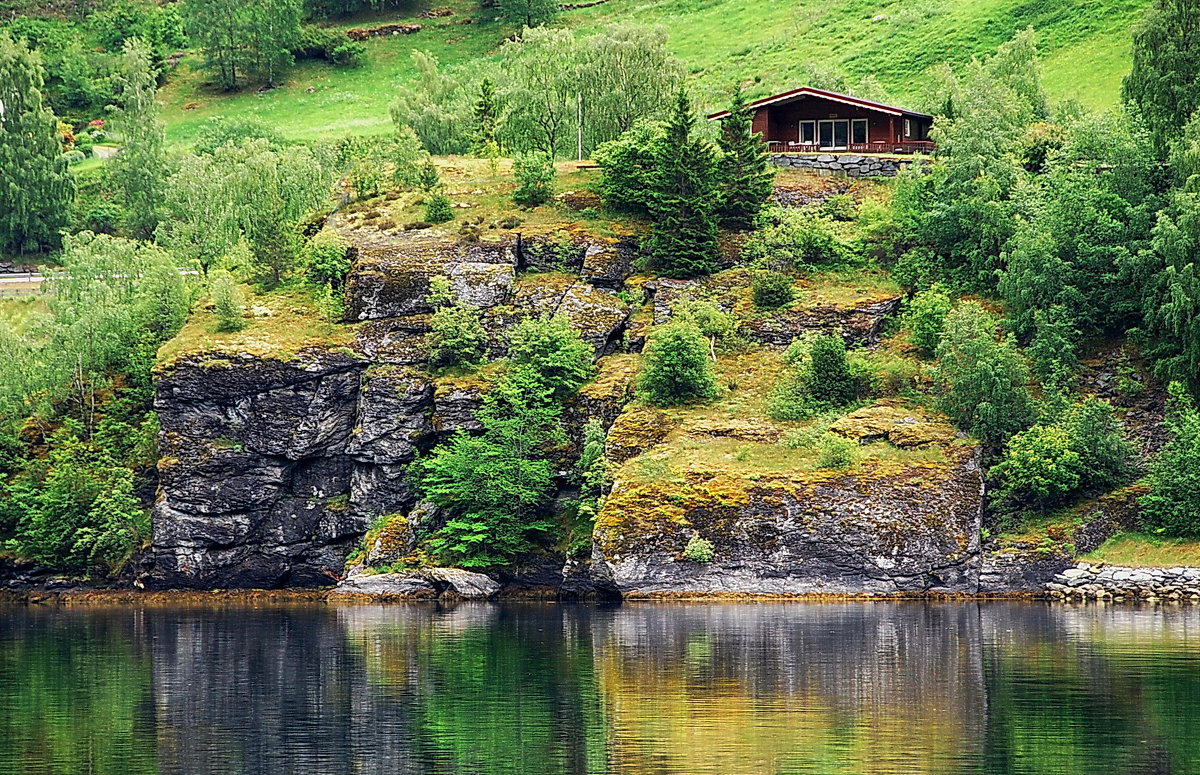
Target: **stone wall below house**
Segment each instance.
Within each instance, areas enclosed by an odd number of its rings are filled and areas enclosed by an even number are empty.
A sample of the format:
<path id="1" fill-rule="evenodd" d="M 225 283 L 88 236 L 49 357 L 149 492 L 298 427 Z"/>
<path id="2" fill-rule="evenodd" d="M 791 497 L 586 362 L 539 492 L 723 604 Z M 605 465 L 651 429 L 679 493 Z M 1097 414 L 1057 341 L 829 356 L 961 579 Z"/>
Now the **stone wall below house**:
<path id="1" fill-rule="evenodd" d="M 774 153 L 769 155 L 771 163 L 777 166 L 812 170 L 818 174 L 841 174 L 851 177 L 895 177 L 901 169 L 915 163 L 925 164 L 926 160 L 918 158 L 902 158 L 848 154 L 824 154 Z"/>
<path id="2" fill-rule="evenodd" d="M 1056 575 L 1053 581 L 1046 585 L 1047 595 L 1053 599 L 1066 600 L 1160 601 L 1169 600 L 1175 601 L 1184 600 L 1200 602 L 1200 568 L 1190 567 L 1156 568 L 1134 568 L 1081 562 Z"/>

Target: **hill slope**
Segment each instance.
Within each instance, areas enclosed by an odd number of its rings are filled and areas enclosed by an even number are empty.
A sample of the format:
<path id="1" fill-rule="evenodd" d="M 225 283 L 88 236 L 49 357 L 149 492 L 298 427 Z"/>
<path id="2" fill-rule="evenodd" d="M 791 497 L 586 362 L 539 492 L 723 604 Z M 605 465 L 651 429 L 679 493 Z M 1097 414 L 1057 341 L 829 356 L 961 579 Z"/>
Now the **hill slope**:
<path id="1" fill-rule="evenodd" d="M 854 80 L 871 76 L 897 100 L 920 106 L 925 72 L 942 61 L 957 64 L 990 52 L 1021 28 L 1034 26 L 1043 55 L 1046 86 L 1055 100 L 1074 98 L 1090 107 L 1102 108 L 1116 101 L 1122 76 L 1128 70 L 1130 31 L 1150 0 L 838 0 L 610 0 L 598 6 L 564 12 L 560 23 L 582 29 L 623 19 L 666 26 L 670 34 L 670 48 L 685 62 L 702 103 L 717 107 L 735 80 L 756 81 L 753 95 L 769 94 L 807 82 L 810 67 L 842 69 Z M 368 41 L 371 63 L 361 70 L 338 70 L 312 62 L 298 66 L 285 86 L 268 92 L 221 96 L 202 90 L 202 77 L 187 58 L 163 94 L 172 140 L 186 143 L 202 121 L 213 115 L 258 115 L 297 140 L 347 132 L 364 133 L 385 130 L 395 86 L 416 76 L 408 54 L 413 47 L 434 52 L 444 64 L 462 64 L 495 51 L 509 31 L 471 0 L 438 3 L 456 14 L 442 19 L 404 19 L 424 23 L 424 29 L 414 35 L 381 37 Z M 342 26 L 368 23 L 360 19 Z"/>

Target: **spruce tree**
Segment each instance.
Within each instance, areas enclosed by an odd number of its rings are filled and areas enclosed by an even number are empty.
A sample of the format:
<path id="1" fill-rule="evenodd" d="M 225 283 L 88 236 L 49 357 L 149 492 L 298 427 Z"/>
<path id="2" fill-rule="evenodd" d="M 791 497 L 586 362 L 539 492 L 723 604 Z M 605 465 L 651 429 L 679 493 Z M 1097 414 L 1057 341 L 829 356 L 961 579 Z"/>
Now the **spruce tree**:
<path id="1" fill-rule="evenodd" d="M 681 88 L 665 135 L 655 149 L 649 206 L 653 229 L 646 245 L 656 265 L 663 274 L 671 277 L 684 278 L 706 274 L 716 269 L 718 252 L 717 231 L 714 216 L 715 184 L 717 160 L 716 150 L 708 140 L 695 135 L 695 118 L 686 94 Z"/>
<path id="2" fill-rule="evenodd" d="M 164 129 L 158 118 L 159 112 L 156 101 L 157 87 L 152 65 L 150 48 L 139 39 L 131 38 L 125 42 L 119 86 L 122 106 L 117 120 L 125 142 L 109 168 L 112 179 L 122 194 L 128 213 L 126 227 L 130 234 L 140 239 L 146 239 L 152 236 L 165 200 L 167 170 L 166 165 Z"/>
<path id="3" fill-rule="evenodd" d="M 735 90 L 728 117 L 722 122 L 722 132 L 719 143 L 722 152 L 719 182 L 720 189 L 718 214 L 723 225 L 737 229 L 751 229 L 757 216 L 773 193 L 774 172 L 771 168 L 762 135 L 752 131 L 753 114 L 746 105 L 740 84 Z"/>
<path id="4" fill-rule="evenodd" d="M 494 83 L 490 79 L 485 77 L 480 84 L 479 97 L 474 107 L 474 116 L 476 127 L 476 151 L 486 156 L 496 145 L 496 135 L 498 119 L 498 110 L 496 90 Z"/>
<path id="5" fill-rule="evenodd" d="M 58 231 L 65 223 L 66 213 L 73 196 L 73 183 L 69 175 L 57 132 L 58 120 L 43 99 L 44 77 L 39 58 L 23 43 L 15 42 L 6 32 L 0 31 L 0 251 L 29 252 L 58 244 Z"/>

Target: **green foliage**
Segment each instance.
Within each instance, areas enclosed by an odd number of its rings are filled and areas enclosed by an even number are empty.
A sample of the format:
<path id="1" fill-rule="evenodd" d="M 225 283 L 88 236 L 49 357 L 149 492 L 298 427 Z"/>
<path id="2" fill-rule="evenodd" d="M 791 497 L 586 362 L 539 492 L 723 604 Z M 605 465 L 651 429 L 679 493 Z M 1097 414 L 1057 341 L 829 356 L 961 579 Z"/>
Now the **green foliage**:
<path id="1" fill-rule="evenodd" d="M 753 232 L 743 247 L 742 260 L 756 266 L 783 271 L 795 270 L 808 271 L 837 268 L 845 265 L 850 257 L 848 250 L 837 237 L 829 219 L 804 209 L 773 207 L 764 213 L 758 230 Z"/>
<path id="2" fill-rule="evenodd" d="M 819 405 L 832 407 L 843 406 L 853 401 L 857 396 L 857 388 L 847 360 L 844 340 L 839 334 L 823 334 L 813 340 L 809 355 L 809 365 L 808 393 Z"/>
<path id="3" fill-rule="evenodd" d="M 518 184 L 512 195 L 513 202 L 521 206 L 534 207 L 548 202 L 552 198 L 555 173 L 553 160 L 548 154 L 537 151 L 518 155 L 513 159 L 513 172 Z"/>
<path id="4" fill-rule="evenodd" d="M 544 445 L 562 440 L 556 422 L 561 409 L 550 401 L 548 392 L 528 369 L 516 369 L 486 395 L 478 416 L 484 432 L 476 437 L 460 431 L 419 463 L 423 497 L 441 506 L 453 508 L 456 512 L 428 540 L 429 551 L 441 561 L 468 567 L 503 565 L 530 548 L 533 537 L 550 532 L 550 522 L 536 515 L 546 505 L 553 492 L 554 469 L 544 452 Z"/>
<path id="5" fill-rule="evenodd" d="M 1135 476 L 1137 470 L 1135 451 L 1126 438 L 1123 427 L 1116 421 L 1112 406 L 1105 401 L 1093 397 L 1071 407 L 1056 421 L 1056 425 L 1064 429 L 1070 438 L 1072 447 L 1080 459 L 1080 488 L 1085 491 L 1101 491 L 1125 484 Z"/>
<path id="6" fill-rule="evenodd" d="M 437 155 L 464 154 L 471 151 L 471 94 L 468 86 L 469 76 L 456 69 L 442 70 L 436 55 L 414 49 L 411 55 L 414 68 L 418 76 L 411 85 L 400 86 L 396 100 L 390 108 L 391 118 L 400 132 L 405 127 L 411 128 L 429 152 Z"/>
<path id="7" fill-rule="evenodd" d="M 406 187 L 417 187 L 420 183 L 421 175 L 428 158 L 428 154 L 412 127 L 402 124 L 397 130 L 393 148 L 393 178 L 396 183 Z"/>
<path id="8" fill-rule="evenodd" d="M 701 334 L 709 339 L 711 353 L 719 350 L 729 352 L 744 349 L 746 345 L 745 339 L 740 335 L 738 322 L 732 315 L 711 302 L 698 300 L 678 301 L 672 308 L 672 318 L 687 325 L 695 327 Z"/>
<path id="9" fill-rule="evenodd" d="M 209 155 L 186 157 L 172 176 L 157 239 L 174 250 L 183 260 L 195 260 L 206 268 L 231 250 L 244 235 L 252 250 L 252 265 L 248 268 L 254 280 L 275 285 L 293 269 L 304 245 L 296 227 L 301 218 L 327 201 L 332 181 L 331 172 L 312 151 L 302 145 L 274 151 L 265 139 L 252 139 L 239 146 L 225 143 Z"/>
<path id="10" fill-rule="evenodd" d="M 691 105 L 684 91 L 680 90 L 676 98 L 675 110 L 667 126 L 664 141 L 656 147 L 654 157 L 655 169 L 651 178 L 652 190 L 649 205 L 652 227 L 646 246 L 656 267 L 669 277 L 692 277 L 709 273 L 716 267 L 719 249 L 716 226 L 713 214 L 716 180 L 716 151 L 710 142 L 697 133 Z"/>
<path id="11" fill-rule="evenodd" d="M 578 331 L 561 318 L 525 318 L 513 329 L 509 337 L 509 359 L 515 365 L 529 368 L 540 377 L 543 386 L 555 400 L 565 400 L 594 375 L 593 359 L 596 354 L 591 346 L 582 340 Z"/>
<path id="12" fill-rule="evenodd" d="M 488 336 L 482 325 L 479 310 L 475 307 L 457 302 L 446 277 L 438 276 L 431 279 L 431 290 L 426 300 L 436 309 L 430 319 L 430 330 L 425 339 L 431 366 L 469 365 L 478 362 L 484 355 L 488 342 Z"/>
<path id="13" fill-rule="evenodd" d="M 712 361 L 709 356 L 709 346 L 703 335 L 695 325 L 680 321 L 670 324 L 656 331 L 647 342 L 643 368 L 638 380 L 638 390 L 648 403 L 663 406 L 671 406 L 716 397 L 717 384 Z"/>
<path id="14" fill-rule="evenodd" d="M 3 510 L 15 515 L 15 536 L 9 547 L 33 561 L 70 572 L 82 572 L 99 565 L 116 568 L 124 564 L 132 550 L 149 537 L 150 519 L 133 494 L 133 481 L 130 469 L 116 462 L 100 444 L 87 443 L 69 431 L 61 431 L 52 436 L 48 460 L 30 460 L 22 472 L 8 485 L 0 485 L 0 491 L 8 501 Z"/>
<path id="15" fill-rule="evenodd" d="M 252 140 L 265 140 L 269 149 L 277 151 L 283 148 L 286 144 L 282 137 L 272 127 L 262 120 L 252 117 L 215 116 L 202 125 L 198 130 L 194 148 L 195 154 L 212 155 L 218 149 L 228 144 L 241 146 Z"/>
<path id="16" fill-rule="evenodd" d="M 149 47 L 136 37 L 125 41 L 119 85 L 119 95 L 122 105 L 116 119 L 124 140 L 123 146 L 106 168 L 116 188 L 120 191 L 127 215 L 126 230 L 132 236 L 145 240 L 153 235 L 165 200 L 168 171 L 165 149 L 165 136 L 156 102 L 157 86 Z"/>
<path id="17" fill-rule="evenodd" d="M 916 294 L 907 302 L 903 322 L 910 331 L 910 339 L 915 346 L 927 353 L 932 353 L 936 350 L 941 338 L 947 314 L 953 309 L 952 300 L 937 286 Z"/>
<path id="18" fill-rule="evenodd" d="M 44 83 L 42 70 L 37 57 L 23 42 L 14 42 L 6 31 L 0 30 L 0 105 L 5 106 L 0 121 L 0 213 L 0 252 L 33 252 L 59 244 L 59 228 L 64 226 L 69 204 L 74 194 L 73 184 L 59 142 L 56 117 L 43 100 Z"/>
<path id="19" fill-rule="evenodd" d="M 852 466 L 858 459 L 858 444 L 834 433 L 825 433 L 821 438 L 817 462 L 818 468 L 843 470 Z"/>
<path id="20" fill-rule="evenodd" d="M 236 90 L 252 77 L 272 86 L 281 79 L 294 61 L 292 52 L 300 38 L 301 5 L 299 0 L 263 0 L 253 3 L 245 3 L 234 0 L 188 0 L 183 5 L 186 26 L 190 39 L 204 50 L 204 66 L 219 88 L 229 91 Z"/>
<path id="21" fill-rule="evenodd" d="M 990 470 L 990 477 L 994 484 L 993 501 L 997 503 L 1013 500 L 1042 509 L 1058 505 L 1080 486 L 1082 463 L 1080 457 L 1073 447 L 1071 437 L 1065 429 L 1056 426 L 1036 425 L 1013 436 L 1003 459 Z"/>
<path id="22" fill-rule="evenodd" d="M 330 285 L 335 288 L 342 288 L 351 266 L 351 246 L 346 240 L 333 232 L 322 230 L 312 237 L 307 243 L 303 258 L 304 272 L 307 279 L 316 286 Z"/>
<path id="23" fill-rule="evenodd" d="M 438 191 L 428 197 L 425 205 L 424 216 L 425 221 L 432 224 L 445 223 L 455 218 L 451 200 L 445 193 Z"/>
<path id="24" fill-rule="evenodd" d="M 796 296 L 793 286 L 793 279 L 789 274 L 768 270 L 755 273 L 751 286 L 753 302 L 759 310 L 773 310 L 790 304 Z"/>
<path id="25" fill-rule="evenodd" d="M 476 152 L 482 154 L 486 153 L 493 148 L 498 148 L 497 137 L 497 131 L 500 118 L 500 112 L 495 84 L 490 78 L 485 77 L 480 81 L 478 96 L 473 112 L 476 132 L 475 145 Z"/>
<path id="26" fill-rule="evenodd" d="M 938 363 L 935 378 L 941 397 L 940 406 L 954 421 L 989 445 L 1001 446 L 1013 435 L 1029 425 L 1032 418 L 1032 407 L 1028 390 L 1029 370 L 1011 335 L 997 339 L 997 320 L 977 303 L 962 303 L 946 316 L 942 338 L 937 350 Z"/>
<path id="27" fill-rule="evenodd" d="M 340 67 L 354 68 L 363 66 L 367 61 L 367 49 L 363 43 L 348 39 L 343 31 L 308 24 L 300 25 L 293 47 L 292 54 L 297 59 L 322 59 Z"/>
<path id="28" fill-rule="evenodd" d="M 1141 499 L 1144 521 L 1148 528 L 1165 535 L 1194 538 L 1200 535 L 1200 413 L 1180 382 L 1170 385 L 1171 401 L 1168 411 L 1167 427 L 1169 439 L 1158 455 L 1151 463 L 1147 482 L 1150 491 Z"/>
<path id="29" fill-rule="evenodd" d="M 652 178 L 655 166 L 654 149 L 665 142 L 666 130 L 664 124 L 644 120 L 638 122 L 629 130 L 616 139 L 600 145 L 594 153 L 594 158 L 603 173 L 597 189 L 607 207 L 613 211 L 639 215 L 649 214 L 652 191 Z"/>
<path id="30" fill-rule="evenodd" d="M 1076 343 L 1081 336 L 1069 311 L 1060 305 L 1054 305 L 1047 311 L 1037 310 L 1034 315 L 1035 330 L 1027 351 L 1033 362 L 1034 372 L 1046 389 L 1064 391 L 1071 388 L 1078 366 L 1076 354 Z"/>
<path id="31" fill-rule="evenodd" d="M 1170 148 L 1200 105 L 1200 25 L 1200 7 L 1186 0 L 1157 0 L 1134 33 L 1132 69 L 1123 84 L 1123 97 L 1135 109 L 1150 132 L 1159 156 L 1165 158 Z"/>
<path id="32" fill-rule="evenodd" d="M 686 559 L 700 563 L 707 563 L 713 561 L 715 554 L 713 544 L 706 539 L 702 538 L 697 534 L 693 534 L 684 548 L 683 555 Z"/>
<path id="33" fill-rule="evenodd" d="M 214 305 L 214 311 L 218 321 L 217 331 L 228 332 L 236 332 L 245 327 L 245 308 L 244 297 L 233 276 L 227 270 L 215 269 L 209 273 L 210 294 Z"/>
<path id="34" fill-rule="evenodd" d="M 561 9 L 557 0 L 497 0 L 501 17 L 505 21 L 516 26 L 533 27 L 546 24 L 552 21 Z"/>
<path id="35" fill-rule="evenodd" d="M 738 229 L 750 229 L 773 193 L 774 173 L 767 156 L 766 145 L 761 135 L 752 132 L 753 113 L 747 108 L 740 83 L 734 93 L 728 116 L 723 120 L 719 144 L 722 154 L 719 165 L 718 215 L 723 226 Z"/>

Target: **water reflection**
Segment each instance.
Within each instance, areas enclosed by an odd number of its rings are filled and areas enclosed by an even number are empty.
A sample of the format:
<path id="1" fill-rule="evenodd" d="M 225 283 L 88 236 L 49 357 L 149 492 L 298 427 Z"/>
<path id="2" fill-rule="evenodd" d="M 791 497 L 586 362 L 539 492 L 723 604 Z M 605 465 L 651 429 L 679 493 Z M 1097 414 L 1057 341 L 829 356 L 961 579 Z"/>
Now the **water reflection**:
<path id="1" fill-rule="evenodd" d="M 1200 773 L 1200 613 L 1195 609 L 1075 608 L 1009 604 L 850 604 L 630 605 L 612 608 L 556 605 L 350 606 L 279 605 L 215 608 L 0 608 L 0 773 L 196 773 L 523 773 L 689 773 L 947 773 Z"/>

